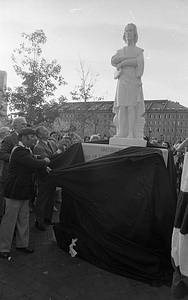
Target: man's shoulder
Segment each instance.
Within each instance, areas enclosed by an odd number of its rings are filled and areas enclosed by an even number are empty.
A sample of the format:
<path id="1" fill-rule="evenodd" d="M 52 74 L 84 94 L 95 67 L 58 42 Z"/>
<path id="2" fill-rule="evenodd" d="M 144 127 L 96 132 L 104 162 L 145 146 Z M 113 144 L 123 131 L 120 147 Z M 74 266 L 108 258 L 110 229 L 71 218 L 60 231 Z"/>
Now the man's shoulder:
<path id="1" fill-rule="evenodd" d="M 16 145 L 12 150 L 11 154 L 10 155 L 10 163 L 17 161 L 17 162 L 21 160 L 25 159 L 27 160 L 30 155 L 31 157 L 30 152 L 30 151 L 24 147 L 19 145 Z"/>
<path id="2" fill-rule="evenodd" d="M 25 154 L 29 154 L 29 153 L 28 149 L 20 145 L 15 145 L 13 149 L 12 150 L 12 155 L 14 152 L 14 155 L 20 154 L 20 152 L 23 156 Z"/>
<path id="3" fill-rule="evenodd" d="M 14 141 L 18 141 L 18 134 L 17 136 L 16 132 L 14 132 L 10 134 L 5 136 L 2 142 L 5 141 L 5 142 Z"/>
<path id="4" fill-rule="evenodd" d="M 44 155 L 44 153 L 46 157 L 46 147 L 45 143 L 39 140 L 38 142 L 37 140 L 37 142 L 33 149 L 34 154 L 40 155 Z"/>
<path id="5" fill-rule="evenodd" d="M 16 133 L 15 132 L 11 134 L 4 137 L 5 138 L 1 141 L 0 152 L 2 154 L 10 154 L 13 147 L 17 144 L 18 144 L 18 137 Z"/>

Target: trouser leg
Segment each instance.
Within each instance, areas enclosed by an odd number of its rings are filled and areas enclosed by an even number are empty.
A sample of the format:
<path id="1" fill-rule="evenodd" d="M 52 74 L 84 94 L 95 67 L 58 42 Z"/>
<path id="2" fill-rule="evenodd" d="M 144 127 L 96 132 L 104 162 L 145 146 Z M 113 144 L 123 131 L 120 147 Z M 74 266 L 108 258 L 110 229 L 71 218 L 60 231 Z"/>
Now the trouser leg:
<path id="1" fill-rule="evenodd" d="M 38 182 L 38 193 L 36 203 L 36 221 L 41 224 L 42 223 L 44 222 L 44 218 L 51 220 L 51 219 L 53 212 L 53 207 L 55 191 L 56 187 L 53 186 L 48 184 L 42 183 L 39 180 Z"/>
<path id="2" fill-rule="evenodd" d="M 38 183 L 38 193 L 36 201 L 36 221 L 39 223 L 43 223 L 44 221 L 44 211 L 47 200 L 48 195 L 47 186 L 46 184 L 39 182 Z"/>
<path id="3" fill-rule="evenodd" d="M 5 198 L 6 204 L 5 213 L 2 219 L 0 227 L 0 252 L 10 252 L 13 236 L 18 215 L 20 206 L 20 200 L 16 200 Z"/>
<path id="4" fill-rule="evenodd" d="M 17 225 L 16 238 L 16 247 L 20 247 L 19 248 L 23 247 L 27 247 L 29 244 L 29 200 L 24 200 L 23 202 L 22 200 L 22 205 L 20 207 L 16 225 Z"/>
<path id="5" fill-rule="evenodd" d="M 54 202 L 56 187 L 54 186 L 50 186 L 49 189 L 49 194 L 48 199 L 45 206 L 44 214 L 44 218 L 50 220 L 52 219 L 53 211 Z"/>
<path id="6" fill-rule="evenodd" d="M 5 183 L 6 182 L 0 181 L 0 220 L 4 214 L 5 210 L 5 201 L 4 194 L 3 196 Z"/>

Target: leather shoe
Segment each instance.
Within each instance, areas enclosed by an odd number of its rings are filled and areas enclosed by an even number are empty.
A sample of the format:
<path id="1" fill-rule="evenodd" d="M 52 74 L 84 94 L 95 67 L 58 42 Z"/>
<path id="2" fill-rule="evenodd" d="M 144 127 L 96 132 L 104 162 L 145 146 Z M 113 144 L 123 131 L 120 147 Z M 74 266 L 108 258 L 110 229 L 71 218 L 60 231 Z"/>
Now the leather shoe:
<path id="1" fill-rule="evenodd" d="M 8 259 L 9 255 L 9 252 L 0 252 L 0 257 L 6 259 Z"/>
<path id="2" fill-rule="evenodd" d="M 43 223 L 38 223 L 40 222 L 35 221 L 35 227 L 42 231 L 45 231 L 47 229 L 44 225 Z"/>
<path id="3" fill-rule="evenodd" d="M 16 246 L 16 250 L 23 251 L 25 253 L 26 253 L 30 254 L 34 252 L 34 249 L 28 246 L 28 247 L 17 248 Z"/>
<path id="4" fill-rule="evenodd" d="M 47 224 L 51 225 L 55 225 L 57 223 L 53 220 L 51 220 L 44 218 L 44 222 Z"/>

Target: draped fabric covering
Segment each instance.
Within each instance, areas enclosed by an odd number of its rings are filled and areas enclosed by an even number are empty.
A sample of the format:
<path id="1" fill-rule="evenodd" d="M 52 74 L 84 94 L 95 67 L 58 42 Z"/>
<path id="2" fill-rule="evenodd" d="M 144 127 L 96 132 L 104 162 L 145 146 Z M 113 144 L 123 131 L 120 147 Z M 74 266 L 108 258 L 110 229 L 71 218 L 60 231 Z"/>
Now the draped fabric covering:
<path id="1" fill-rule="evenodd" d="M 147 283 L 154 286 L 167 285 L 171 284 L 173 269 L 171 265 L 171 239 L 176 203 L 175 196 L 172 189 L 169 175 L 160 150 L 140 147 L 131 147 L 86 163 L 85 164 L 81 145 L 75 144 L 66 152 L 53 160 L 51 166 L 53 170 L 47 179 L 57 186 L 61 186 L 63 192 L 60 216 L 60 222 L 53 227 L 59 247 L 68 252 L 72 239 L 77 239 L 74 249 L 79 257 L 99 267 L 120 275 Z M 74 160 L 70 158 L 74 153 Z"/>
<path id="2" fill-rule="evenodd" d="M 178 198 L 177 206 L 176 210 L 174 226 L 172 238 L 172 256 L 174 268 L 175 271 L 173 277 L 172 291 L 174 298 L 181 299 L 188 295 L 188 152 L 186 152 L 184 160 L 181 183 L 180 192 Z"/>

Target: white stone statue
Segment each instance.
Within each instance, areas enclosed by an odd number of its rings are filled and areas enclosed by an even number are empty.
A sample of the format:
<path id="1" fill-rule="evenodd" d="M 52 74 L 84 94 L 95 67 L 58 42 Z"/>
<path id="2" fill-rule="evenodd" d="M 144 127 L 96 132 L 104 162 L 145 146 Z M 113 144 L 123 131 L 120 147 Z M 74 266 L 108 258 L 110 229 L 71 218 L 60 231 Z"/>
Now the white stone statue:
<path id="1" fill-rule="evenodd" d="M 136 43 L 138 39 L 138 35 L 136 25 L 131 23 L 126 26 L 124 32 L 123 39 L 127 45 L 121 49 L 112 57 L 111 62 L 112 66 L 116 67 L 114 78 L 117 79 L 117 85 L 115 98 L 113 107 L 113 111 L 115 114 L 113 122 L 116 127 L 116 134 L 114 137 L 120 138 L 139 139 L 143 139 L 144 133 L 144 126 L 145 120 L 143 116 L 145 110 L 142 86 L 141 77 L 143 75 L 144 67 L 144 59 L 143 52 L 144 50 L 136 46 Z"/>

